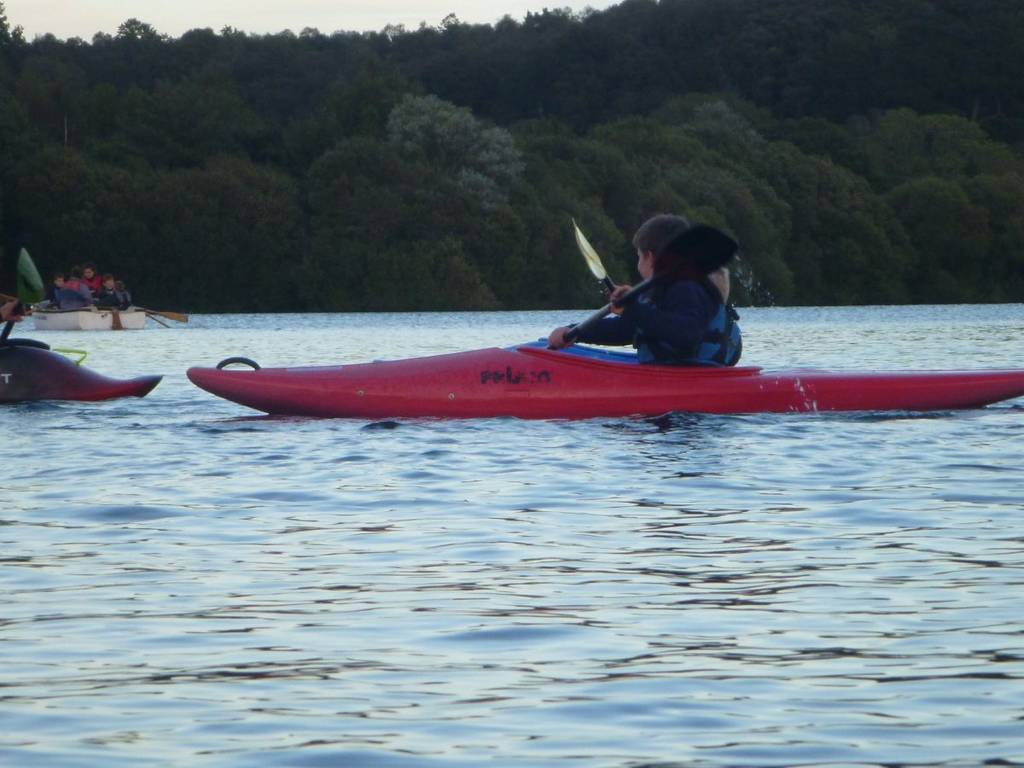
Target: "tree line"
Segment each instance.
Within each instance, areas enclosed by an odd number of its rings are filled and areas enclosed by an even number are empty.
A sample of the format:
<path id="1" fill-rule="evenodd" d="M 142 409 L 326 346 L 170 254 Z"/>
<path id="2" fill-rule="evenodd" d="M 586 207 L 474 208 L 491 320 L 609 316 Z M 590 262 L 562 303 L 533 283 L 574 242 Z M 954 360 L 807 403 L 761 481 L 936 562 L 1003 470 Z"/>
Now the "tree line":
<path id="1" fill-rule="evenodd" d="M 651 213 L 669 211 L 721 227 L 741 242 L 735 293 L 739 303 L 811 304 L 1024 301 L 1024 78 L 1024 17 L 1010 0 L 638 0 L 627 0 L 602 12 L 551 10 L 489 25 L 467 25 L 451 15 L 435 27 L 327 34 L 314 29 L 268 35 L 198 28 L 172 39 L 136 18 L 88 42 L 45 35 L 28 42 L 0 3 L 0 239 L 6 285 L 19 247 L 27 247 L 44 273 L 89 260 L 124 277 L 141 301 L 194 311 L 333 311 L 583 307 L 600 300 L 573 243 L 570 219 L 578 220 L 619 282 L 633 278 L 632 230 Z"/>

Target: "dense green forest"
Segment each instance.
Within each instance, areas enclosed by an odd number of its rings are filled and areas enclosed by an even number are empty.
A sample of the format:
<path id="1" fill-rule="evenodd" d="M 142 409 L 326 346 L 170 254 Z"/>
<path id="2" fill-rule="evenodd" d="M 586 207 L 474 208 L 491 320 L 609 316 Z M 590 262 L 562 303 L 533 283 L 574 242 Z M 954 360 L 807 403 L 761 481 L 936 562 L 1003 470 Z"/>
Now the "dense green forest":
<path id="1" fill-rule="evenodd" d="M 12 255 L 26 246 L 44 273 L 90 260 L 124 278 L 142 304 L 195 311 L 402 310 L 592 306 L 600 298 L 573 245 L 570 219 L 579 221 L 620 283 L 634 278 L 630 234 L 649 214 L 674 211 L 722 227 L 741 242 L 737 296 L 740 303 L 814 304 L 1024 301 L 1024 11 L 1017 0 L 628 0 L 603 12 L 546 11 L 489 25 L 468 25 L 449 15 L 438 27 L 389 27 L 377 33 L 322 33 L 315 29 L 256 36 L 235 28 L 197 29 L 172 39 L 137 18 L 89 41 L 42 36 L 28 42 L 0 1 L 0 234 L 3 286 L 11 286 Z"/>

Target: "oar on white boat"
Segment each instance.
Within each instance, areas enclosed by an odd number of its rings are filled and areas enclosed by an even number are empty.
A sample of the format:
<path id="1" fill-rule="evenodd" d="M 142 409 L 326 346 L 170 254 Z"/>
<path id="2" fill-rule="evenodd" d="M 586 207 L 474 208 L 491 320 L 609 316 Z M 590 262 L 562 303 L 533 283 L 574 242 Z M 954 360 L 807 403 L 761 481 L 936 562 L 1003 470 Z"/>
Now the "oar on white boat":
<path id="1" fill-rule="evenodd" d="M 160 316 L 181 323 L 187 323 L 189 319 L 187 314 L 168 311 L 159 311 L 141 307 L 135 307 L 138 309 L 145 312 L 149 317 L 156 319 L 156 316 Z"/>

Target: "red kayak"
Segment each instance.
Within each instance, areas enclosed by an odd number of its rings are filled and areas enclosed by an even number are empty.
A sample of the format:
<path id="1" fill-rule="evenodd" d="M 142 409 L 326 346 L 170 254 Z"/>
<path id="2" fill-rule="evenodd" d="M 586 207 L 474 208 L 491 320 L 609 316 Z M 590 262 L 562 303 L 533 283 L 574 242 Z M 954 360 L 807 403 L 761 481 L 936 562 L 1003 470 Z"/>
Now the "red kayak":
<path id="1" fill-rule="evenodd" d="M 45 344 L 25 339 L 8 339 L 0 348 L 0 403 L 46 400 L 99 401 L 130 396 L 144 397 L 161 381 L 162 376 L 146 376 L 125 380 L 110 378 L 80 366 L 64 356 L 50 351 Z"/>
<path id="2" fill-rule="evenodd" d="M 974 408 L 1024 395 L 1024 370 L 991 370 L 912 372 L 857 372 L 810 370 L 765 371 L 758 367 L 682 367 L 638 364 L 634 355 L 577 346 L 554 352 L 538 342 L 509 348 L 493 348 L 412 359 L 324 367 L 260 368 L 244 358 L 230 358 L 216 368 L 192 367 L 186 372 L 191 382 L 219 397 L 271 414 L 328 417 L 390 418 L 397 417 L 465 417 L 576 418 L 657 415 L 669 412 L 732 413 L 834 411 L 918 411 Z M 255 369 L 227 369 L 230 362 L 246 362 Z"/>

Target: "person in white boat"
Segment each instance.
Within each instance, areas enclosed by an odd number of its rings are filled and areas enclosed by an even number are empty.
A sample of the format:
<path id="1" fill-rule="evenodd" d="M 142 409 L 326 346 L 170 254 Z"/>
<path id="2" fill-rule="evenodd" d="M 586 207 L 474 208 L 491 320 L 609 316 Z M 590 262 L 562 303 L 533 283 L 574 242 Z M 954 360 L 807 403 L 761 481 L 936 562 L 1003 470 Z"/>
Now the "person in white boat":
<path id="1" fill-rule="evenodd" d="M 124 282 L 118 279 L 115 284 L 115 293 L 118 297 L 123 308 L 129 308 L 132 304 L 132 298 L 131 294 L 126 287 Z"/>
<path id="2" fill-rule="evenodd" d="M 64 282 L 64 287 L 56 292 L 59 309 L 72 309 L 88 307 L 93 304 L 93 298 L 89 289 L 82 280 L 82 270 L 78 266 L 71 268 L 70 275 Z"/>
<path id="3" fill-rule="evenodd" d="M 102 278 L 101 289 L 97 298 L 97 306 L 115 308 L 121 310 L 127 309 L 131 304 L 131 295 L 125 290 L 123 282 L 115 280 L 114 276 L 110 273 L 105 273 Z"/>
<path id="4" fill-rule="evenodd" d="M 102 285 L 102 280 L 96 269 L 95 263 L 88 262 L 82 266 L 82 280 L 94 298 L 100 293 Z"/>
<path id="5" fill-rule="evenodd" d="M 44 302 L 40 306 L 46 308 L 59 308 L 59 291 L 64 288 L 64 272 L 58 272 L 53 275 L 51 283 L 47 288 Z"/>
<path id="6" fill-rule="evenodd" d="M 119 300 L 115 293 L 116 286 L 113 274 L 107 273 L 102 276 L 100 288 L 96 300 L 97 307 L 104 307 L 119 308 Z"/>

